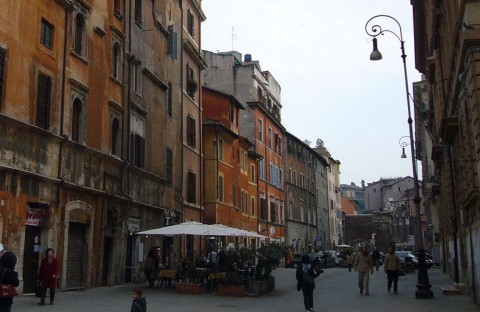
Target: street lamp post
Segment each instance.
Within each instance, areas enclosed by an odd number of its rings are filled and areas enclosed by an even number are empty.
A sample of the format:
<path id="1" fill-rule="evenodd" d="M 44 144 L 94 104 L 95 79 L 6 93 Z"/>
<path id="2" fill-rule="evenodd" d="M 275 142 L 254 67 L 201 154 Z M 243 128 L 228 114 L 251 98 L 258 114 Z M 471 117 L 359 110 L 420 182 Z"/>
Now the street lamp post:
<path id="1" fill-rule="evenodd" d="M 417 218 L 416 227 L 417 232 L 416 245 L 419 259 L 416 298 L 419 299 L 433 298 L 433 293 L 429 281 L 426 263 L 425 252 L 423 248 L 422 233 L 420 214 L 420 200 L 418 174 L 417 164 L 415 156 L 415 152 L 414 137 L 411 113 L 410 96 L 409 92 L 407 71 L 406 64 L 406 56 L 404 47 L 404 43 L 401 25 L 396 19 L 388 15 L 376 15 L 368 20 L 365 26 L 366 33 L 373 38 L 373 50 L 370 56 L 370 60 L 382 60 L 382 55 L 378 49 L 377 37 L 386 33 L 391 33 L 400 41 L 402 54 L 401 57 L 403 61 L 404 76 L 406 96 L 407 100 L 408 118 L 412 164 L 414 184 L 414 200 Z M 389 29 L 384 29 L 379 25 L 372 22 L 372 21 L 378 18 L 391 19 L 399 26 L 399 34 Z"/>

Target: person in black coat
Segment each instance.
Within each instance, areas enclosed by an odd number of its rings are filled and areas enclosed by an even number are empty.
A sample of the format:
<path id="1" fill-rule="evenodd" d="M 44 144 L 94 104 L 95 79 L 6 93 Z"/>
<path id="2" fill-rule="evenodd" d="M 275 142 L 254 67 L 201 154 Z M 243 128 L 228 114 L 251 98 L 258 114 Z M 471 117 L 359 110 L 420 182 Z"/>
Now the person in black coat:
<path id="1" fill-rule="evenodd" d="M 303 291 L 304 303 L 306 311 L 313 311 L 313 291 L 315 287 L 315 284 L 309 285 L 304 281 L 304 274 L 307 274 L 314 278 L 318 277 L 324 271 L 320 269 L 317 271 L 314 266 L 310 264 L 310 257 L 307 255 L 303 255 L 301 259 L 302 263 L 297 266 L 296 276 L 297 282 L 297 290 L 300 291 L 300 289 Z"/>
<path id="2" fill-rule="evenodd" d="M 1 277 L 0 284 L 10 284 L 15 287 L 19 286 L 18 272 L 14 271 L 17 261 L 17 257 L 13 252 L 7 251 L 3 255 L 0 259 L 0 279 Z M 13 301 L 13 297 L 8 297 L 4 298 L 0 298 L 0 312 L 10 312 Z"/>

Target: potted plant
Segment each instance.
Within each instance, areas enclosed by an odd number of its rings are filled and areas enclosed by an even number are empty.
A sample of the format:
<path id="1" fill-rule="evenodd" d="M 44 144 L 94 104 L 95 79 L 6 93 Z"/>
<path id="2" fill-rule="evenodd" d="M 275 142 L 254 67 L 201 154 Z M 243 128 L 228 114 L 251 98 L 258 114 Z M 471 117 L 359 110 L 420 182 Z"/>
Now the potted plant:
<path id="1" fill-rule="evenodd" d="M 203 283 L 198 283 L 197 278 L 198 278 L 197 273 L 197 265 L 199 265 L 198 259 L 196 262 L 193 252 L 188 252 L 186 259 L 182 263 L 182 268 L 180 273 L 178 274 L 182 281 L 175 283 L 175 290 L 177 293 L 188 294 L 201 294 L 203 289 Z"/>
<path id="2" fill-rule="evenodd" d="M 221 295 L 233 296 L 242 297 L 245 295 L 245 282 L 242 277 L 242 272 L 241 272 L 243 257 L 247 254 L 245 250 L 239 249 L 237 245 L 237 248 L 228 250 L 226 256 L 225 273 L 225 277 L 218 281 L 218 294 Z"/>
<path id="3" fill-rule="evenodd" d="M 282 245 L 275 242 L 260 247 L 258 251 L 259 256 L 257 265 L 256 280 L 261 279 L 263 283 L 262 286 L 262 292 L 268 292 L 274 290 L 275 286 L 275 278 L 270 273 L 279 265 L 282 254 Z"/>

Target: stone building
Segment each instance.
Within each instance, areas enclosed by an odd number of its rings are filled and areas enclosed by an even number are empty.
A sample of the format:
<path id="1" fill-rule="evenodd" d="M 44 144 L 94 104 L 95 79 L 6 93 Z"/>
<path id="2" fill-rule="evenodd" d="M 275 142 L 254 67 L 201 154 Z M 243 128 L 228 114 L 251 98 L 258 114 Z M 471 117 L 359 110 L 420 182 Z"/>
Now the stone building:
<path id="1" fill-rule="evenodd" d="M 415 66 L 426 77 L 428 94 L 426 106 L 416 103 L 421 118 L 425 124 L 433 143 L 434 176 L 430 179 L 432 186 L 430 194 L 432 201 L 438 201 L 438 208 L 439 225 L 437 238 L 441 247 L 442 266 L 450 275 L 454 281 L 465 283 L 475 302 L 480 303 L 480 264 L 478 260 L 480 251 L 480 210 L 479 200 L 480 128 L 479 123 L 480 113 L 478 109 L 480 84 L 479 78 L 480 48 L 480 1 L 464 1 L 412 0 L 414 22 L 415 54 Z"/>
<path id="2" fill-rule="evenodd" d="M 316 181 L 316 170 L 325 167 L 317 166 L 317 162 L 326 161 L 306 144 L 289 132 L 285 132 L 286 144 L 284 153 L 286 178 L 285 176 L 285 187 L 286 209 L 285 219 L 286 223 L 286 242 L 291 246 L 295 253 L 299 253 L 310 252 L 321 247 L 317 238 L 324 229 L 319 227 L 318 206 L 317 196 L 319 188 Z"/>
<path id="3" fill-rule="evenodd" d="M 200 219 L 201 192 L 191 193 L 200 184 L 201 168 L 201 108 L 199 91 L 194 88 L 194 80 L 199 84 L 200 72 L 205 66 L 200 55 L 200 24 L 205 18 L 198 0 L 135 1 L 65 0 L 52 1 L 40 0 L 26 5 L 17 1 L 7 1 L 0 12 L 0 187 L 0 236 L 2 243 L 18 255 L 18 269 L 21 281 L 20 292 L 28 293 L 35 289 L 39 259 L 47 247 L 53 247 L 60 262 L 60 289 L 71 289 L 123 283 L 140 279 L 139 266 L 150 246 L 157 246 L 163 261 L 174 261 L 181 256 L 180 241 L 171 238 L 143 237 L 133 234 L 137 231 L 162 226 L 168 222 L 178 222 L 185 218 Z M 14 21 L 23 21 L 21 27 Z"/>
<path id="4" fill-rule="evenodd" d="M 318 139 L 316 143 L 315 151 L 326 160 L 327 164 L 326 168 L 327 170 L 327 188 L 328 210 L 328 227 L 324 227 L 324 229 L 328 228 L 329 232 L 328 237 L 329 249 L 334 249 L 336 245 L 343 244 L 344 235 L 343 230 L 344 226 L 343 223 L 344 215 L 341 208 L 340 170 L 340 161 L 333 158 L 332 156 L 325 146 L 322 140 Z"/>

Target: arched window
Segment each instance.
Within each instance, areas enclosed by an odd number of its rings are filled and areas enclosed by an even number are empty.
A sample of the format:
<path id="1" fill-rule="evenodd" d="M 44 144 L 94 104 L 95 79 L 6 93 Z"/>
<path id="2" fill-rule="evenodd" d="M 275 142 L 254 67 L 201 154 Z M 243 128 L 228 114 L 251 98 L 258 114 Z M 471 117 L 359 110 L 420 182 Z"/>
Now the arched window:
<path id="1" fill-rule="evenodd" d="M 114 155 L 119 156 L 120 130 L 120 126 L 118 118 L 113 118 L 112 124 L 111 127 L 111 153 Z"/>
<path id="2" fill-rule="evenodd" d="M 77 14 L 75 20 L 75 26 L 74 43 L 73 48 L 75 52 L 79 55 L 83 55 L 84 47 L 84 40 L 85 24 L 85 20 L 82 14 Z"/>
<path id="3" fill-rule="evenodd" d="M 77 98 L 76 97 L 73 103 L 72 118 L 72 140 L 78 142 L 78 143 L 82 143 L 83 137 L 83 104 L 81 100 Z"/>
<path id="4" fill-rule="evenodd" d="M 113 47 L 113 56 L 112 54 L 113 63 L 112 74 L 114 78 L 118 79 L 119 77 L 120 58 L 120 46 L 118 42 L 116 42 Z"/>

